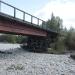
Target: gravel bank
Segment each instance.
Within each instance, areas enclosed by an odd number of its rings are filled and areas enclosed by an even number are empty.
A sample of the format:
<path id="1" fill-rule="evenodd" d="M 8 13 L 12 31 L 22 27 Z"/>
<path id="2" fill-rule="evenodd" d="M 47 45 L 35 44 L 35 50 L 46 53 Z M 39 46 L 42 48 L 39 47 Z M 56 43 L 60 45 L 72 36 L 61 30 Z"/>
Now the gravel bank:
<path id="1" fill-rule="evenodd" d="M 75 75 L 75 61 L 70 58 L 69 55 L 59 55 L 49 54 L 45 54 L 35 53 L 27 52 L 19 48 L 15 48 L 17 49 L 14 49 L 10 51 L 12 53 L 0 53 L 0 75 Z"/>

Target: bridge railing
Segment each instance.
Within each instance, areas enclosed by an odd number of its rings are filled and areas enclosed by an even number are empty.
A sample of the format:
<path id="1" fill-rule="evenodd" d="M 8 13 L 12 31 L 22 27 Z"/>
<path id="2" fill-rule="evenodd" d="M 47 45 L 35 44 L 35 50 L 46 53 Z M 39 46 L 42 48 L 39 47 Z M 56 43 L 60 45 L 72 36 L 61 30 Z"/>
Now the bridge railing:
<path id="1" fill-rule="evenodd" d="M 32 23 L 30 24 L 44 29 L 48 28 L 46 26 L 46 25 L 45 21 L 42 20 L 26 12 L 15 7 L 0 0 L 0 12 L 6 14 L 15 18 L 22 19 L 20 20 L 26 21 L 30 23 Z"/>

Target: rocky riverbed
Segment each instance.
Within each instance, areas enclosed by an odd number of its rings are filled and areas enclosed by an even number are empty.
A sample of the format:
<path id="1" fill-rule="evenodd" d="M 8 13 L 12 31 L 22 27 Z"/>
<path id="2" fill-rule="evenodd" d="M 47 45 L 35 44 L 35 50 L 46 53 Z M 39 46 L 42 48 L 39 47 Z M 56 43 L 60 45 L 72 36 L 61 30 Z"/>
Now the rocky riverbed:
<path id="1" fill-rule="evenodd" d="M 8 50 L 4 53 L 0 53 L 0 75 L 75 75 L 75 61 L 72 59 L 71 59 L 69 54 L 65 55 L 60 55 L 48 54 L 34 53 L 25 51 L 18 47 L 18 48 Z"/>

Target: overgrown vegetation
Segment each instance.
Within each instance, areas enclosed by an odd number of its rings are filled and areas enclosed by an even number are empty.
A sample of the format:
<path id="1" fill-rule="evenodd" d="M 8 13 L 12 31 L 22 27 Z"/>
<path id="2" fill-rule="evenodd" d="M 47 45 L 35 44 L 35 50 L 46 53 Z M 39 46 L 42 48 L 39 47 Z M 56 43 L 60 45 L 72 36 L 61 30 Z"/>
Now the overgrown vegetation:
<path id="1" fill-rule="evenodd" d="M 59 34 L 56 39 L 56 41 L 54 41 L 54 42 L 50 44 L 50 48 L 48 48 L 48 53 L 65 53 L 66 51 L 70 51 L 75 50 L 75 29 L 74 29 L 71 27 L 68 31 L 67 28 L 63 28 L 63 23 L 62 19 L 59 18 L 61 17 L 55 17 L 52 12 L 51 18 L 52 19 L 50 19 L 46 22 L 47 28 L 49 28 L 53 30 L 58 32 Z"/>
<path id="2" fill-rule="evenodd" d="M 6 43 L 4 42 L 9 43 L 20 43 L 18 44 L 25 42 L 26 40 L 24 39 L 28 38 L 26 36 L 18 35 L 7 34 L 4 34 L 0 35 L 0 42 L 2 42 Z"/>
<path id="3" fill-rule="evenodd" d="M 5 69 L 8 70 L 23 70 L 24 68 L 25 67 L 21 64 L 15 64 L 17 65 L 13 64 L 11 65 Z"/>

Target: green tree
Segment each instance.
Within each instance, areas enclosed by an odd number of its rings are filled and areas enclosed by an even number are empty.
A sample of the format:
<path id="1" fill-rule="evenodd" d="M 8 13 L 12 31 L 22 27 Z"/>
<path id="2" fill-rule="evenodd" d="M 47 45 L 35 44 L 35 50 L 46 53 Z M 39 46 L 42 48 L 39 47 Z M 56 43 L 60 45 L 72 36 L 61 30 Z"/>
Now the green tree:
<path id="1" fill-rule="evenodd" d="M 70 30 L 68 30 L 65 40 L 66 45 L 68 50 L 74 50 L 75 48 L 75 28 L 74 30 L 71 26 Z"/>
<path id="2" fill-rule="evenodd" d="M 56 39 L 55 37 L 56 40 L 52 43 L 50 44 L 50 48 L 51 47 L 53 51 L 58 52 L 64 52 L 65 48 L 65 36 L 62 35 L 64 35 L 63 32 L 66 33 L 63 29 L 63 25 L 62 21 L 63 23 L 62 19 L 59 19 L 61 18 L 57 16 L 55 17 L 52 12 L 51 19 L 49 19 L 46 23 L 47 28 L 52 29 L 50 30 L 58 32 L 58 35 Z"/>
<path id="3" fill-rule="evenodd" d="M 1 35 L 0 36 L 0 42 L 4 42 L 13 43 L 20 43 L 24 42 L 24 39 L 25 41 L 27 37 L 26 36 L 18 35 L 7 34 L 3 34 Z"/>
<path id="4" fill-rule="evenodd" d="M 59 32 L 61 31 L 63 27 L 62 24 L 62 19 L 59 18 L 61 17 L 55 17 L 53 14 L 52 12 L 51 19 L 46 22 L 47 29 L 48 28 L 52 30 Z"/>
<path id="5" fill-rule="evenodd" d="M 27 36 L 18 35 L 16 40 L 18 44 L 19 43 L 25 43 L 27 40 Z"/>
<path id="6" fill-rule="evenodd" d="M 12 43 L 16 43 L 16 36 L 14 35 L 8 34 L 4 35 L 7 37 L 5 39 L 8 41 L 6 42 Z"/>

